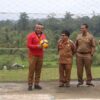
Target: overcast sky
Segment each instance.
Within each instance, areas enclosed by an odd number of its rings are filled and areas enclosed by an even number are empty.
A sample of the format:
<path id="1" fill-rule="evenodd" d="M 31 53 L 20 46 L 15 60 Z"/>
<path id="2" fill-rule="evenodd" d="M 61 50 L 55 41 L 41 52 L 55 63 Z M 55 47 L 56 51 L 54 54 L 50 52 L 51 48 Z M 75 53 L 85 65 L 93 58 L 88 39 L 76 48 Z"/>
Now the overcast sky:
<path id="1" fill-rule="evenodd" d="M 0 0 L 0 12 L 23 12 L 38 13 L 50 13 L 54 12 L 59 13 L 65 13 L 66 11 L 74 13 L 92 13 L 94 10 L 96 13 L 100 13 L 100 0 Z"/>
<path id="2" fill-rule="evenodd" d="M 100 0 L 0 0 L 0 12 L 16 12 L 14 13 L 20 12 L 35 13 L 59 13 L 57 14 L 62 13 L 63 15 L 66 11 L 69 12 L 73 13 L 74 14 L 87 14 L 85 15 L 93 13 L 94 10 L 96 14 L 97 12 L 97 14 L 100 13 Z"/>

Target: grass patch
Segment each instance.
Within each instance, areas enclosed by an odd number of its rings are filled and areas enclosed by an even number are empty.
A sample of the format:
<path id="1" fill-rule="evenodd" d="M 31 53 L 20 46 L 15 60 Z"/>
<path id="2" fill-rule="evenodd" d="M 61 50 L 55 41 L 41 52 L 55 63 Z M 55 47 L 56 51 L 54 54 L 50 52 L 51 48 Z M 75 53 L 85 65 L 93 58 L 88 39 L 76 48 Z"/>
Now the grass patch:
<path id="1" fill-rule="evenodd" d="M 27 81 L 28 73 L 28 69 L 25 69 L 21 70 L 0 70 L 0 81 Z M 45 81 L 44 80 L 46 81 L 53 80 L 58 80 L 59 78 L 58 68 L 56 67 L 54 68 L 43 68 L 42 71 L 41 80 Z M 98 67 L 92 67 L 93 78 L 100 78 L 100 73 L 99 75 L 100 71 L 100 68 Z M 77 71 L 75 66 L 73 66 L 71 75 L 71 79 L 77 79 Z M 84 77 L 85 79 L 85 74 Z"/>
<path id="2" fill-rule="evenodd" d="M 10 55 L 9 55 L 5 53 L 3 54 L 1 54 L 0 57 L 0 67 L 2 68 L 3 65 L 8 65 L 8 64 L 10 65 L 14 63 L 16 63 L 20 64 L 25 65 L 25 68 L 22 70 L 0 70 L 0 81 L 27 81 L 28 73 L 28 64 L 27 53 L 24 53 L 25 54 L 25 58 L 23 59 L 22 60 L 20 54 Z M 41 80 L 57 80 L 59 79 L 58 62 L 58 55 L 57 50 L 45 50 L 44 61 L 44 66 L 42 71 Z M 76 59 L 74 56 L 73 62 L 73 66 L 71 75 L 71 79 L 77 79 L 77 74 L 76 63 Z M 100 70 L 99 65 L 98 66 L 94 67 L 96 66 L 92 67 L 93 78 L 100 78 Z M 93 59 L 95 63 L 99 64 L 100 61 L 99 62 L 100 55 L 99 55 L 100 53 L 99 53 L 93 58 L 95 59 Z M 84 74 L 84 78 L 86 77 Z M 21 53 L 23 54 L 23 52 Z M 98 58 L 97 56 L 98 54 Z"/>

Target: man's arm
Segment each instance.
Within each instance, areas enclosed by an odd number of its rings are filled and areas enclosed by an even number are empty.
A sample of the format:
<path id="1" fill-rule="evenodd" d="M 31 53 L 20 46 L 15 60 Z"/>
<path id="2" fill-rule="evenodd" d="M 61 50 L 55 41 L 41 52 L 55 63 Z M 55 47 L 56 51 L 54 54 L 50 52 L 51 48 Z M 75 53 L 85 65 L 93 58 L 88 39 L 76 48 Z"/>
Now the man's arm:
<path id="1" fill-rule="evenodd" d="M 42 46 L 38 45 L 36 45 L 34 44 L 33 46 L 32 42 L 33 40 L 31 36 L 29 35 L 27 38 L 27 47 L 32 49 L 35 48 L 40 48 Z"/>
<path id="2" fill-rule="evenodd" d="M 71 46 L 73 54 L 73 56 L 76 52 L 76 47 L 73 41 L 71 41 Z"/>
<path id="3" fill-rule="evenodd" d="M 78 40 L 76 40 L 75 43 L 76 51 L 78 47 Z"/>
<path id="4" fill-rule="evenodd" d="M 94 37 L 92 37 L 91 45 L 92 43 L 91 47 L 92 45 L 91 53 L 92 57 L 94 54 L 96 45 L 96 41 Z"/>

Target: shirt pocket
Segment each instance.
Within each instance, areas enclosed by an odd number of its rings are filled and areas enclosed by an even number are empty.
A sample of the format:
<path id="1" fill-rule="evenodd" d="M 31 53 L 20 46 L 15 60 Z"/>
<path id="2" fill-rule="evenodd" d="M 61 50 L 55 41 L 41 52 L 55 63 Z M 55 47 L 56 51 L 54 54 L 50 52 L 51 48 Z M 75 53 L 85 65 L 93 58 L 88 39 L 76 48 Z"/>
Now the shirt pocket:
<path id="1" fill-rule="evenodd" d="M 91 39 L 90 38 L 86 38 L 85 41 L 86 43 L 91 44 Z"/>

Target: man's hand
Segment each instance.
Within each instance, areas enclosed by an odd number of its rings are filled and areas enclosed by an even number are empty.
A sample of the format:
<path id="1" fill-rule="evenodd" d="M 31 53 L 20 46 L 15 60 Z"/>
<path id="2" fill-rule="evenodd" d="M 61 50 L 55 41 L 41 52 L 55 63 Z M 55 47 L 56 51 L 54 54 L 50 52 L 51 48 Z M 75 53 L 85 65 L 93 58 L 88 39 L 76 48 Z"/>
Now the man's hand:
<path id="1" fill-rule="evenodd" d="M 40 45 L 36 46 L 39 48 L 42 48 L 42 46 Z"/>

